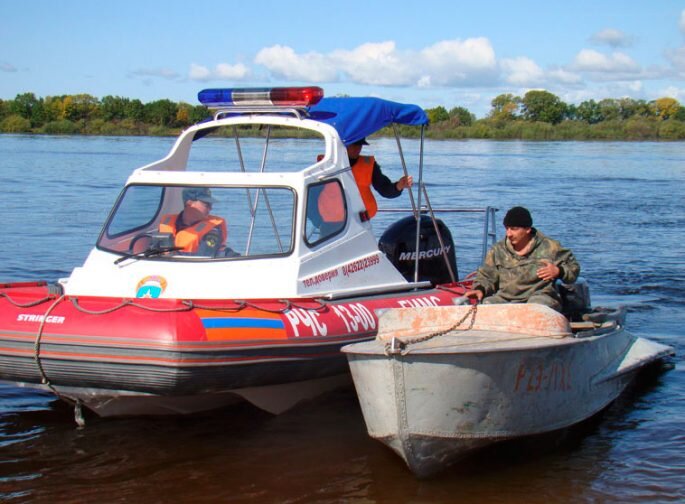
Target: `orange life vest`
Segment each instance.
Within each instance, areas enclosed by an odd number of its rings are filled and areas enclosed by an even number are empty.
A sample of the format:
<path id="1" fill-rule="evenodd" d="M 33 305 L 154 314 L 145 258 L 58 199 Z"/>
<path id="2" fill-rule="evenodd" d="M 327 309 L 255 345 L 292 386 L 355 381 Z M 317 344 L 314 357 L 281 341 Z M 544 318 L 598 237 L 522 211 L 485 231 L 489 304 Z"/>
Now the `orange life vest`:
<path id="1" fill-rule="evenodd" d="M 185 228 L 177 232 L 177 224 L 178 214 L 167 214 L 162 217 L 159 227 L 159 231 L 163 233 L 170 233 L 174 235 L 174 244 L 178 247 L 183 247 L 182 252 L 191 253 L 197 252 L 203 237 L 215 228 L 219 229 L 221 235 L 220 240 L 220 245 L 224 244 L 227 238 L 227 227 L 224 219 L 216 216 L 210 215 L 205 219 L 191 226 Z"/>
<path id="2" fill-rule="evenodd" d="M 360 156 L 355 164 L 352 168 L 352 173 L 354 177 L 366 208 L 369 218 L 375 217 L 378 207 L 376 200 L 371 190 L 372 182 L 373 168 L 375 164 L 375 158 L 372 156 Z"/>
<path id="3" fill-rule="evenodd" d="M 352 168 L 352 173 L 365 206 L 369 219 L 376 215 L 378 207 L 376 200 L 371 190 L 372 182 L 373 168 L 375 164 L 375 158 L 372 156 L 360 156 L 355 164 Z M 343 220 L 345 208 L 342 199 L 342 194 L 337 185 L 329 184 L 324 187 L 319 196 L 318 205 L 319 212 L 324 222 L 339 222 Z M 317 162 L 322 159 L 324 155 L 318 155 Z"/>

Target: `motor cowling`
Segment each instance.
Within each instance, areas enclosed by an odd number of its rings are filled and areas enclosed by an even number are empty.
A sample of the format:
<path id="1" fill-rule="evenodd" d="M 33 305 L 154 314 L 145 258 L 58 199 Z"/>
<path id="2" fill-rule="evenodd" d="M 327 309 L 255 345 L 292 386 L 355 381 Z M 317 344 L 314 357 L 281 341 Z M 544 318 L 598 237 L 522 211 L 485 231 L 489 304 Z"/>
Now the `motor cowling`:
<path id="1" fill-rule="evenodd" d="M 434 284 L 448 283 L 452 281 L 446 259 L 449 263 L 456 279 L 458 279 L 455 248 L 451 233 L 446 225 L 441 220 L 436 219 L 434 224 L 431 218 L 424 215 L 421 219 L 419 235 L 419 281 L 429 281 Z M 384 232 L 379 241 L 379 249 L 384 252 L 393 264 L 408 281 L 413 281 L 416 256 L 416 219 L 412 215 L 396 221 Z M 445 248 L 441 247 L 438 232 Z"/>
<path id="2" fill-rule="evenodd" d="M 583 320 L 583 315 L 591 311 L 591 302 L 589 286 L 587 281 L 582 277 L 578 277 L 574 283 L 568 284 L 564 283 L 559 280 L 555 281 L 555 287 L 560 295 L 562 303 L 562 312 L 572 321 L 578 321 Z"/>

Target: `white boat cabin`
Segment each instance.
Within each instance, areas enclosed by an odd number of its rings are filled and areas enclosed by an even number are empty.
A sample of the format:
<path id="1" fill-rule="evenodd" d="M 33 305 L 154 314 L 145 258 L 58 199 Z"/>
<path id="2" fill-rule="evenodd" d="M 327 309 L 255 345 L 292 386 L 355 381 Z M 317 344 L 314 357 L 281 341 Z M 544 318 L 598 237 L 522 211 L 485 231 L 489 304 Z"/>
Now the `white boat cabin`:
<path id="1" fill-rule="evenodd" d="M 93 249 L 82 266 L 75 268 L 69 278 L 62 280 L 66 294 L 132 298 L 207 299 L 293 298 L 356 295 L 405 289 L 412 286 L 379 249 L 352 173 L 339 125 L 314 118 L 310 106 L 317 101 L 317 88 L 296 88 L 310 101 L 287 100 L 286 106 L 260 101 L 261 93 L 254 90 L 242 95 L 234 91 L 232 100 L 208 103 L 216 111 L 213 119 L 185 129 L 167 156 L 132 172 Z M 200 249 L 190 252 L 178 249 L 164 222 L 184 210 L 184 190 L 210 191 L 211 215 L 224 224 L 228 236 L 214 238 L 224 242 L 209 251 Z M 329 202 L 324 211 L 321 206 L 322 192 Z M 356 130 L 360 138 L 372 132 Z M 215 94 L 229 90 L 206 90 Z"/>

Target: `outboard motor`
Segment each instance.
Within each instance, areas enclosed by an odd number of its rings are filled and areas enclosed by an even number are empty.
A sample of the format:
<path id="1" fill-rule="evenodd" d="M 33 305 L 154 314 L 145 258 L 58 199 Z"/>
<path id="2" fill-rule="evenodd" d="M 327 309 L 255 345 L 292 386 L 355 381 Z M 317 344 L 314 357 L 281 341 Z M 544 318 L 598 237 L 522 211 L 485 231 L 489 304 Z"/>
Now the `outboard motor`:
<path id="1" fill-rule="evenodd" d="M 590 312 L 591 308 L 591 302 L 588 282 L 582 277 L 578 277 L 574 283 L 568 284 L 564 283 L 559 280 L 555 281 L 555 287 L 561 296 L 562 302 L 562 312 L 572 321 L 581 321 L 583 314 Z"/>
<path id="2" fill-rule="evenodd" d="M 416 256 L 416 221 L 414 216 L 408 216 L 391 225 L 383 234 L 379 241 L 379 249 L 384 252 L 392 263 L 408 281 L 413 281 Z M 430 217 L 422 214 L 420 228 L 419 251 L 419 281 L 429 281 L 433 284 L 448 283 L 452 281 L 434 224 Z M 451 233 L 445 224 L 440 220 L 436 219 L 436 223 L 440 233 L 448 260 L 456 280 L 458 277 L 455 249 Z"/>

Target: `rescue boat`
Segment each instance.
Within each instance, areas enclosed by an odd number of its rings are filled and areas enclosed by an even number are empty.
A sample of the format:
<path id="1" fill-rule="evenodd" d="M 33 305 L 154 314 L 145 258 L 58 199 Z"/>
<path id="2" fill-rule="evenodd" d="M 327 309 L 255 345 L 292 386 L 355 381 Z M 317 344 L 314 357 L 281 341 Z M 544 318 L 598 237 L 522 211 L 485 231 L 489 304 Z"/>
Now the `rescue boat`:
<path id="1" fill-rule="evenodd" d="M 83 406 L 101 416 L 183 414 L 213 409 L 243 399 L 276 414 L 303 400 L 352 382 L 342 346 L 376 338 L 379 313 L 388 308 L 452 305 L 469 283 L 459 282 L 451 235 L 431 209 L 423 181 L 423 130 L 429 119 L 420 107 L 373 98 L 325 98 L 319 87 L 258 89 L 210 89 L 199 92 L 199 100 L 212 111 L 212 118 L 182 132 L 167 156 L 133 171 L 113 207 L 94 246 L 82 265 L 75 268 L 67 278 L 51 281 L 0 284 L 0 380 L 47 391 L 73 404 L 79 422 Z M 345 146 L 389 126 L 394 128 L 403 172 L 408 173 L 396 124 L 414 126 L 419 133 L 418 182 L 409 193 L 411 210 L 378 240 L 351 170 Z M 176 246 L 166 217 L 182 212 L 184 190 L 210 191 L 213 216 L 225 224 L 226 243 L 208 254 Z M 294 160 L 279 148 L 292 143 L 295 137 L 301 150 Z M 486 230 L 493 228 L 494 209 L 483 209 Z M 323 194 L 333 195 L 326 214 L 319 203 Z M 484 232 L 484 242 L 495 236 Z"/>

